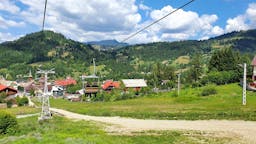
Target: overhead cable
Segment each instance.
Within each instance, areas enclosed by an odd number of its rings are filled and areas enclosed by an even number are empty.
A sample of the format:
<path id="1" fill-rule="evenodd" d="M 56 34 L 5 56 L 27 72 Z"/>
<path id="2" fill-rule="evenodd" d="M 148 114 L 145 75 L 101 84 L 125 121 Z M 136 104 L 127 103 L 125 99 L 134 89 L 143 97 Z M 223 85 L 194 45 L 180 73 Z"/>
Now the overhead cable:
<path id="1" fill-rule="evenodd" d="M 155 24 L 164 19 L 170 15 L 176 12 L 184 7 L 188 5 L 194 1 L 196 0 L 190 0 L 190 1 L 181 6 L 174 10 L 164 16 L 148 25 L 143 28 L 139 30 L 133 34 L 129 36 L 122 41 L 120 42 L 124 42 L 135 36 L 141 32 L 145 30 Z"/>

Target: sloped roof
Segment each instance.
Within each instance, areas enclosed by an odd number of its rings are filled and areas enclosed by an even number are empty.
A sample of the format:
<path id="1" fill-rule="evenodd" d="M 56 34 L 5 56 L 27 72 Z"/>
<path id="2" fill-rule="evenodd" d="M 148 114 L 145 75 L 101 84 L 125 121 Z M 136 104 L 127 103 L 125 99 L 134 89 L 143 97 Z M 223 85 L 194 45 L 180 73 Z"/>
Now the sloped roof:
<path id="1" fill-rule="evenodd" d="M 251 64 L 252 66 L 256 66 L 256 56 L 255 56 L 252 61 Z"/>
<path id="2" fill-rule="evenodd" d="M 125 87 L 129 87 L 133 88 L 140 87 L 147 87 L 147 85 L 144 79 L 123 79 L 122 82 L 124 83 Z"/>
<path id="3" fill-rule="evenodd" d="M 64 80 L 57 80 L 55 81 L 55 85 L 64 86 L 70 85 L 75 84 L 73 85 L 77 84 L 76 80 L 75 80 L 70 77 L 69 77 Z"/>
<path id="4" fill-rule="evenodd" d="M 102 89 L 106 90 L 107 88 L 112 87 L 119 88 L 120 87 L 120 83 L 116 81 L 108 80 L 106 81 L 105 82 L 102 86 Z"/>
<path id="5" fill-rule="evenodd" d="M 6 85 L 0 84 L 0 91 L 3 91 L 7 89 L 12 91 L 17 92 L 17 90 L 13 88 L 5 86 Z"/>

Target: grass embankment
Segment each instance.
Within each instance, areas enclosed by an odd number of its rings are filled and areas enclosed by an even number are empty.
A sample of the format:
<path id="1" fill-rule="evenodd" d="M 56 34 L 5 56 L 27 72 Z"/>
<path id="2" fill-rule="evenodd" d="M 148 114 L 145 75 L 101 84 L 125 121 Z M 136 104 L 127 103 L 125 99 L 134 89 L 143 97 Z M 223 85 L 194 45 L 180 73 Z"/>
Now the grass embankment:
<path id="1" fill-rule="evenodd" d="M 156 131 L 140 132 L 132 133 L 128 135 L 111 134 L 111 135 L 107 133 L 99 127 L 102 127 L 102 125 L 98 126 L 94 123 L 86 121 L 72 121 L 62 117 L 55 116 L 49 121 L 42 124 L 38 124 L 37 117 L 33 117 L 18 119 L 20 130 L 16 135 L 10 136 L 4 135 L 6 136 L 0 135 L 0 143 L 3 144 L 67 144 L 129 144 L 140 144 L 144 143 L 157 144 L 161 143 L 164 144 L 170 144 L 174 143 L 178 144 L 185 143 L 191 144 L 204 143 L 227 143 L 233 140 L 230 138 L 221 137 L 199 132 L 171 131 Z"/>
<path id="2" fill-rule="evenodd" d="M 235 84 L 228 84 L 230 85 L 216 86 L 217 94 L 208 96 L 201 96 L 201 93 L 204 88 L 182 89 L 180 96 L 176 97 L 174 96 L 174 92 L 155 94 L 134 99 L 112 102 L 99 102 L 95 103 L 77 102 L 70 102 L 66 100 L 60 99 L 51 99 L 51 106 L 54 107 L 68 110 L 76 113 L 99 116 L 118 116 L 138 118 L 165 119 L 187 119 L 191 120 L 204 119 L 228 119 L 237 120 L 235 119 L 244 120 L 256 120 L 256 93 L 252 92 L 247 92 L 247 105 L 242 107 L 242 89 L 239 85 Z"/>
<path id="3" fill-rule="evenodd" d="M 32 114 L 40 112 L 41 109 L 40 108 L 36 108 L 25 106 L 21 107 L 9 108 L 4 109 L 0 109 L 0 111 L 5 111 L 14 115 L 19 115 Z"/>

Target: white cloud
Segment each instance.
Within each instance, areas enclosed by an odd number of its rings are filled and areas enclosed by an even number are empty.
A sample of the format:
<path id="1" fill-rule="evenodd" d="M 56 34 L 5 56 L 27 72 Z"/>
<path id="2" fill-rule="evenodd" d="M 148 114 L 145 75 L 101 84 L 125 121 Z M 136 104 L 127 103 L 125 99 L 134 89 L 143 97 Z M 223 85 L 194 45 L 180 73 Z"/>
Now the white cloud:
<path id="1" fill-rule="evenodd" d="M 0 32 L 0 43 L 7 41 L 11 41 L 17 39 L 18 37 L 19 36 L 14 36 L 10 33 L 4 33 Z"/>
<path id="2" fill-rule="evenodd" d="M 215 35 L 220 35 L 224 34 L 224 30 L 220 27 L 218 26 L 214 26 L 212 29 L 211 33 Z"/>
<path id="3" fill-rule="evenodd" d="M 20 10 L 20 8 L 15 5 L 13 0 L 2 0 L 0 3 L 0 9 L 1 11 L 5 11 L 9 12 L 13 14 L 19 12 Z"/>
<path id="4" fill-rule="evenodd" d="M 0 18 L 0 28 L 5 29 L 9 28 L 10 27 L 20 27 L 25 26 L 25 23 L 23 22 L 18 22 L 11 20 L 4 19 L 1 15 Z"/>
<path id="5" fill-rule="evenodd" d="M 140 4 L 139 5 L 139 9 L 146 11 L 151 10 L 151 8 L 147 6 L 142 3 Z"/>
<path id="6" fill-rule="evenodd" d="M 250 27 L 252 28 L 256 28 L 256 3 L 251 3 L 246 11 L 246 15 L 250 22 Z"/>
<path id="7" fill-rule="evenodd" d="M 60 32 L 73 39 L 78 40 L 83 40 L 87 41 L 94 37 L 92 36 L 87 37 L 88 33 L 95 34 L 95 36 L 106 37 L 107 34 L 112 34 L 116 32 L 123 32 L 123 34 L 129 32 L 135 28 L 141 20 L 141 16 L 138 12 L 138 8 L 135 4 L 135 0 L 99 0 L 95 1 L 87 0 L 80 1 L 68 0 L 56 0 L 52 1 L 48 1 L 46 19 L 45 23 L 47 28 L 55 31 Z M 21 12 L 21 14 L 26 20 L 26 22 L 40 26 L 42 25 L 43 13 L 43 1 L 33 0 L 21 0 L 21 2 L 30 8 Z M 110 35 L 111 37 L 116 35 Z M 98 38 L 93 40 L 99 40 Z"/>
<path id="8" fill-rule="evenodd" d="M 228 32 L 235 31 L 246 30 L 256 28 L 256 3 L 250 3 L 245 13 L 241 15 L 239 15 L 233 18 L 229 18 L 227 21 L 227 23 L 225 31 Z"/>
<path id="9" fill-rule="evenodd" d="M 218 17 L 217 15 L 205 15 L 199 16 L 197 12 L 180 10 L 175 13 L 171 15 L 170 15 L 165 19 L 161 21 L 157 24 L 153 26 L 155 31 L 160 31 L 161 33 L 159 37 L 163 40 L 182 40 L 187 39 L 192 37 L 196 37 L 201 36 L 199 37 L 212 36 L 220 33 L 224 30 L 217 26 L 213 26 L 213 22 L 214 23 L 217 21 Z M 159 10 L 153 10 L 151 13 L 151 18 L 155 21 L 169 13 L 175 10 L 176 9 L 170 6 L 166 6 Z"/>
<path id="10" fill-rule="evenodd" d="M 246 18 L 245 17 L 240 15 L 241 16 L 238 16 L 232 19 L 230 17 L 227 21 L 226 30 L 226 32 L 230 32 L 235 31 L 245 30 L 249 29 L 249 27 L 245 22 Z"/>

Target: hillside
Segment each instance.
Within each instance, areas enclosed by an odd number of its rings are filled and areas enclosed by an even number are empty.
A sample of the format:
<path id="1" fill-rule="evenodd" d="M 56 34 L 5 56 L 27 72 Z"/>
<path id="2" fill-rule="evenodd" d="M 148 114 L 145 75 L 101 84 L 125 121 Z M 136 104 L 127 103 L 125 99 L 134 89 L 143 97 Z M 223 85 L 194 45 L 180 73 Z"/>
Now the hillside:
<path id="1" fill-rule="evenodd" d="M 85 44 L 89 44 L 96 49 L 106 51 L 111 50 L 115 50 L 121 48 L 125 46 L 129 46 L 128 45 L 127 43 L 123 43 L 119 42 L 116 40 L 103 40 L 101 41 L 94 41 L 88 42 Z"/>
<path id="2" fill-rule="evenodd" d="M 33 66 L 37 66 L 42 64 L 46 67 L 55 67 L 57 72 L 61 75 L 56 76 L 64 76 L 69 72 L 76 71 L 80 68 L 81 69 L 81 65 L 88 66 L 91 64 L 92 58 L 96 58 L 100 61 L 104 61 L 107 55 L 96 50 L 89 45 L 86 45 L 66 38 L 61 34 L 55 33 L 51 31 L 45 31 L 43 32 L 38 32 L 26 35 L 17 40 L 9 42 L 5 42 L 0 45 L 0 51 L 1 49 L 0 58 L 1 58 L 0 65 L 1 71 L 0 69 L 0 74 L 5 75 L 6 73 L 6 69 L 12 71 L 11 75 L 14 76 L 21 73 L 23 74 L 28 72 L 30 68 L 32 70 L 37 69 Z M 19 73 L 16 73 L 17 68 L 19 71 Z M 79 70 L 77 71 L 83 71 Z"/>
<path id="3" fill-rule="evenodd" d="M 102 75 L 105 79 L 110 78 L 114 79 L 127 78 L 139 78 L 144 77 L 143 74 L 150 72 L 152 69 L 152 65 L 158 62 L 166 64 L 173 65 L 176 69 L 181 68 L 186 69 L 190 64 L 190 60 L 195 54 L 200 53 L 203 57 L 203 63 L 207 65 L 212 52 L 213 51 L 226 47 L 230 47 L 243 53 L 249 53 L 252 57 L 256 49 L 256 30 L 248 30 L 250 31 L 233 32 L 207 40 L 201 41 L 192 40 L 172 42 L 160 42 L 145 44 L 140 44 L 127 46 L 111 51 L 100 51 L 94 48 L 89 44 L 85 44 L 68 39 L 61 34 L 55 33 L 51 31 L 39 32 L 29 34 L 17 40 L 0 44 L 1 53 L 0 54 L 0 75 L 9 75 L 10 79 L 14 79 L 16 75 L 27 73 L 31 68 L 33 73 L 40 64 L 46 67 L 46 68 L 55 67 L 56 71 L 56 77 L 63 77 L 67 75 L 78 77 L 83 73 L 90 74 L 91 59 L 95 57 L 99 76 Z M 119 42 L 109 41 L 105 41 L 105 45 L 107 43 L 111 45 Z"/>

